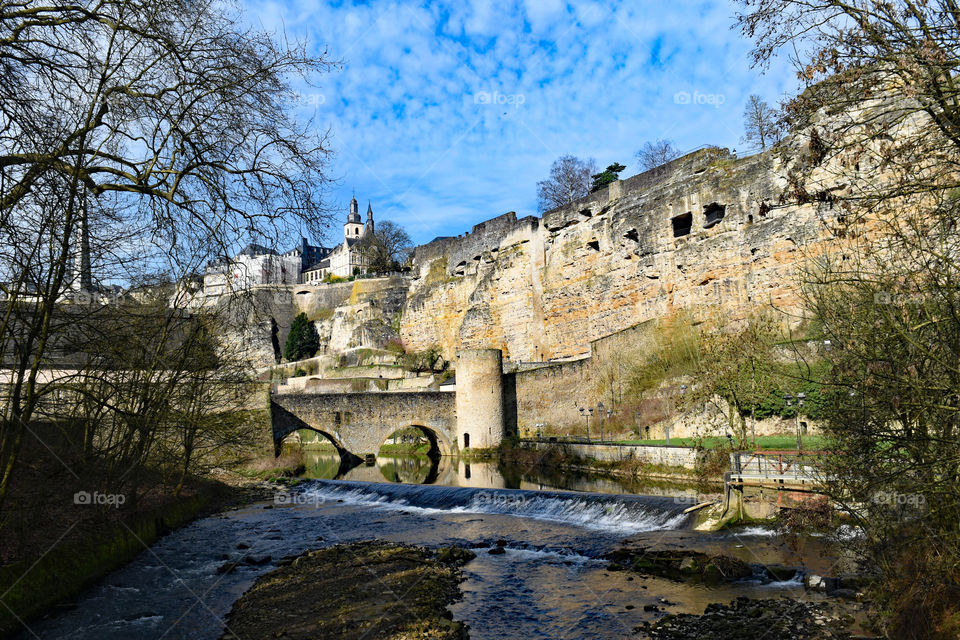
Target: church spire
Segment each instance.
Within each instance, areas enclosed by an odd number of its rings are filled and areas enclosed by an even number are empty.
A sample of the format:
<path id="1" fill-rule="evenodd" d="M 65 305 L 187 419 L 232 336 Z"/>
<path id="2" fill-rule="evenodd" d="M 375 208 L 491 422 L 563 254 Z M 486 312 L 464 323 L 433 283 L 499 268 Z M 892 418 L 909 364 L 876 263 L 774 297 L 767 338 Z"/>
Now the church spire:
<path id="1" fill-rule="evenodd" d="M 367 218 L 364 230 L 364 235 L 373 235 L 374 231 L 374 221 L 372 207 L 368 200 Z"/>

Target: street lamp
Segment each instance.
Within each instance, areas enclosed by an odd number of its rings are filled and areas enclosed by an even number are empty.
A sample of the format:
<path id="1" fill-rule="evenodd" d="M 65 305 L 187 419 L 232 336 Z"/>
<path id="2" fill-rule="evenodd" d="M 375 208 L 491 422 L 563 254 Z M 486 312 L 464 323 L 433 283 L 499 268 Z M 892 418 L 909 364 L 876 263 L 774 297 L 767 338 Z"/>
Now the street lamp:
<path id="1" fill-rule="evenodd" d="M 587 410 L 588 414 L 587 419 L 587 436 L 588 442 L 591 440 L 590 435 L 589 429 L 590 417 L 592 416 L 594 412 L 594 408 L 590 406 Z"/>
<path id="2" fill-rule="evenodd" d="M 601 433 L 600 441 L 603 442 L 604 428 L 604 405 L 602 401 L 598 403 L 597 408 L 598 414 L 601 421 L 600 429 Z"/>
<path id="3" fill-rule="evenodd" d="M 579 407 L 579 409 L 580 415 L 586 419 L 587 429 L 587 433 L 589 433 L 589 418 L 587 417 L 586 410 L 584 407 Z"/>
<path id="4" fill-rule="evenodd" d="M 802 448 L 802 442 L 800 428 L 800 422 L 799 417 L 800 409 L 804 406 L 806 395 L 804 392 L 799 392 L 796 397 L 797 403 L 797 409 L 795 415 L 795 423 L 797 447 L 798 453 Z M 794 397 L 791 393 L 785 393 L 784 398 L 786 406 L 791 407 Z"/>

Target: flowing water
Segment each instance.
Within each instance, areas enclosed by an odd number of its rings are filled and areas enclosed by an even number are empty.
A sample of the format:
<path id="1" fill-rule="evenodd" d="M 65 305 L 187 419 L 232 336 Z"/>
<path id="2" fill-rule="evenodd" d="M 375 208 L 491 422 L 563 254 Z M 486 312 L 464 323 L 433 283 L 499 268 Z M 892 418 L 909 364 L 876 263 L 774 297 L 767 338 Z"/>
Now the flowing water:
<path id="1" fill-rule="evenodd" d="M 464 566 L 463 599 L 451 607 L 455 618 L 469 624 L 471 638 L 626 638 L 642 622 L 663 614 L 643 611 L 646 604 L 671 611 L 701 613 L 707 602 L 728 601 L 740 595 L 805 597 L 799 580 L 776 584 L 759 579 L 715 587 L 697 586 L 609 570 L 602 556 L 628 536 L 661 545 L 696 546 L 734 554 L 750 562 L 800 561 L 772 543 L 768 532 L 756 528 L 735 533 L 703 534 L 686 529 L 690 516 L 682 514 L 694 499 L 689 488 L 647 484 L 645 495 L 623 495 L 630 483 L 564 474 L 539 475 L 535 470 L 443 459 L 436 465 L 418 458 L 382 458 L 374 465 L 345 470 L 324 454 L 314 454 L 307 474 L 315 476 L 274 500 L 199 520 L 167 535 L 129 564 L 90 589 L 70 608 L 30 625 L 37 637 L 48 639 L 97 639 L 164 638 L 217 639 L 223 632 L 222 620 L 236 600 L 258 576 L 273 569 L 281 557 L 332 544 L 376 538 L 436 547 L 454 544 L 476 549 L 477 558 Z M 230 573 L 217 573 L 218 566 L 247 555 L 272 557 L 263 565 L 242 565 Z M 485 553 L 500 540 L 507 544 L 503 556 Z"/>

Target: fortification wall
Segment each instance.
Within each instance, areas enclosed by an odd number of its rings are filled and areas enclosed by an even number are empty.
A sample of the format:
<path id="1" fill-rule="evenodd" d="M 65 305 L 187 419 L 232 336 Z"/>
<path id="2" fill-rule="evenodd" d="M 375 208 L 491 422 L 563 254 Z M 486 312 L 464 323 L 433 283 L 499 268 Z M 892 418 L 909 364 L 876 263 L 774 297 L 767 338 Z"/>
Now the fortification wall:
<path id="1" fill-rule="evenodd" d="M 448 360 L 461 348 L 501 348 L 507 360 L 542 360 L 586 354 L 591 341 L 682 309 L 701 319 L 713 314 L 733 323 L 759 304 L 769 304 L 797 316 L 801 311 L 796 284 L 797 271 L 807 253 L 816 253 L 826 238 L 822 221 L 825 204 L 779 204 L 787 183 L 781 157 L 770 152 L 738 160 L 722 149 L 704 149 L 656 170 L 627 179 L 568 206 L 550 211 L 540 220 L 505 215 L 478 226 L 463 238 L 438 240 L 426 251 L 417 250 L 415 270 L 399 331 L 405 345 L 416 350 L 439 344 Z"/>

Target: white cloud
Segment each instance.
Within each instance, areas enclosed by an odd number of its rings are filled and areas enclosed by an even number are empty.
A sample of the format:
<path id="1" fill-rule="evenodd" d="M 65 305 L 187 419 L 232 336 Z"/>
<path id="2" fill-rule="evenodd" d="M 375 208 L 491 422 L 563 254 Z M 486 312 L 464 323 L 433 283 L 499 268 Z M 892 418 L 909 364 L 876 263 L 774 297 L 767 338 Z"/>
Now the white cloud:
<path id="1" fill-rule="evenodd" d="M 748 94 L 757 93 L 774 102 L 795 83 L 783 65 L 764 77 L 749 68 L 749 44 L 730 28 L 734 6 L 727 1 L 680 0 L 670 3 L 614 3 L 531 0 L 518 4 L 477 0 L 468 4 L 415 6 L 393 1 L 333 6 L 314 0 L 291 0 L 287 3 L 248 1 L 252 19 L 295 37 L 307 37 L 317 51 L 328 46 L 331 57 L 346 62 L 342 71 L 319 78 L 323 103 L 314 106 L 317 124 L 333 127 L 337 154 L 330 172 L 343 180 L 333 194 L 334 202 L 345 206 L 354 187 L 360 200 L 372 199 L 377 216 L 405 224 L 419 243 L 438 235 L 458 235 L 478 222 L 511 209 L 524 216 L 535 212 L 535 186 L 557 156 L 566 153 L 595 157 L 601 167 L 618 160 L 633 174 L 634 154 L 644 141 L 668 136 L 683 150 L 709 143 L 737 147 L 742 128 L 741 113 Z M 682 91 L 715 97 L 710 104 L 676 104 L 675 95 Z"/>

